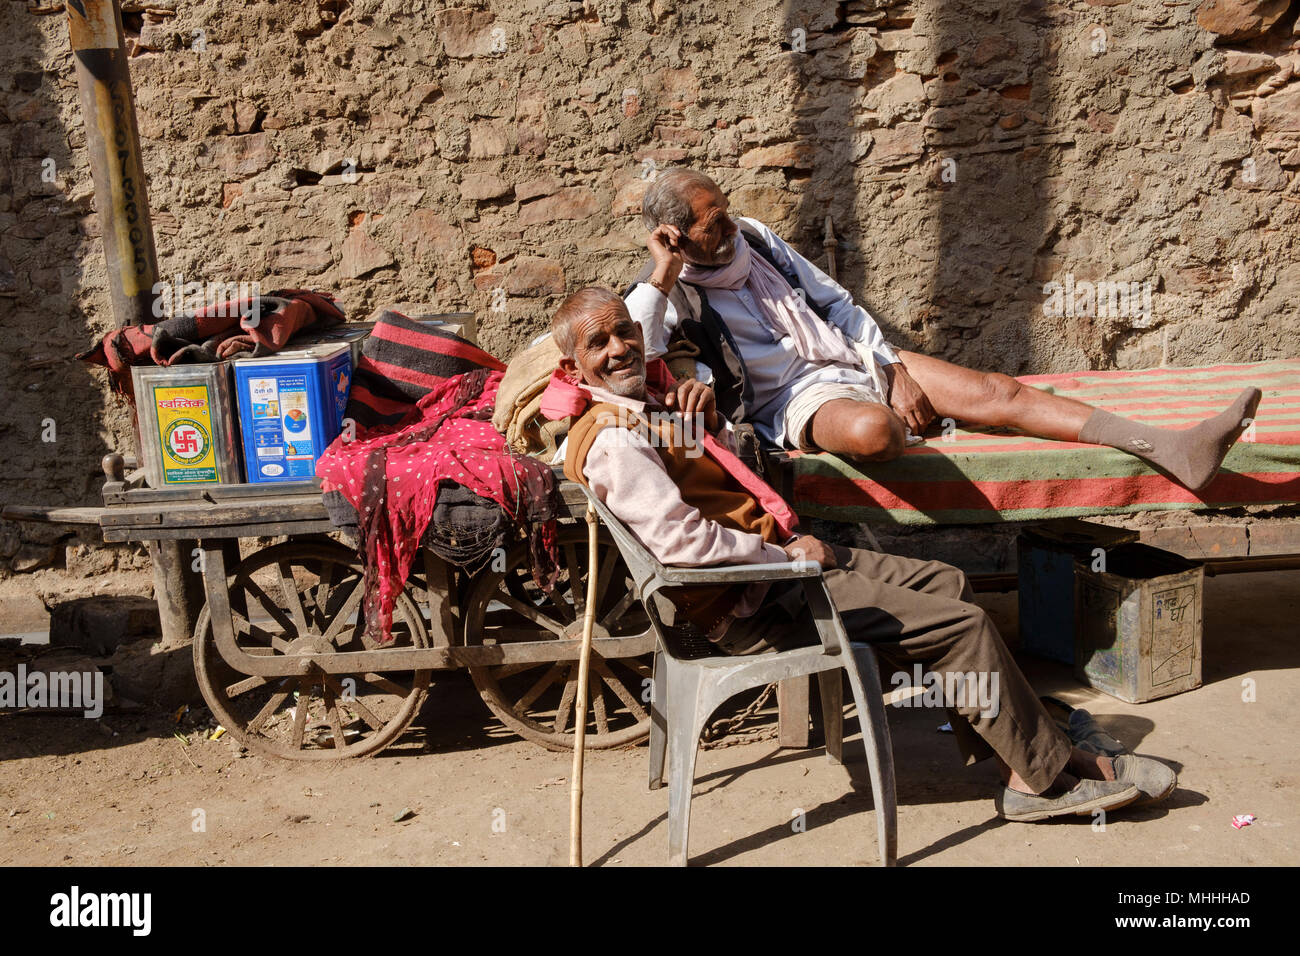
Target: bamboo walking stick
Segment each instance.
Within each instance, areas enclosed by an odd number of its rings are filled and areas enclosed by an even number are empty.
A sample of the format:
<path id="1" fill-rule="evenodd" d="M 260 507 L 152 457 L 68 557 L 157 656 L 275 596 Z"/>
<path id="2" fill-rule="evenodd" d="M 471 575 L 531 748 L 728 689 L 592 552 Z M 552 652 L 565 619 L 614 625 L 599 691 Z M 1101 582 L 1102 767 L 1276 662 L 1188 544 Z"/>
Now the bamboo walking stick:
<path id="1" fill-rule="evenodd" d="M 585 735 L 589 665 L 595 615 L 598 569 L 597 540 L 598 523 L 594 506 L 589 502 L 586 517 L 589 533 L 588 548 L 588 578 L 581 650 L 579 661 L 577 696 L 575 705 L 576 719 L 574 752 L 571 779 L 570 829 L 570 866 L 582 866 L 581 834 Z"/>

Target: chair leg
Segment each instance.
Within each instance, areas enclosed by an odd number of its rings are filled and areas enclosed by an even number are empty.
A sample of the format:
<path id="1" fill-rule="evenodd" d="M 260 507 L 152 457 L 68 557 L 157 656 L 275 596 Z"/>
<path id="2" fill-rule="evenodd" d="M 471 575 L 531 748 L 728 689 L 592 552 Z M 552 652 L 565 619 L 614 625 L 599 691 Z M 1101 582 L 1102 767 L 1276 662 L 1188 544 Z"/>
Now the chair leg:
<path id="1" fill-rule="evenodd" d="M 699 668 L 671 662 L 667 676 L 667 691 L 668 733 L 671 737 L 669 752 L 669 866 L 683 866 L 687 865 L 691 799 L 699 737 L 708 714 L 700 695 L 701 674 Z"/>
<path id="2" fill-rule="evenodd" d="M 666 667 L 662 650 L 657 650 L 654 656 L 650 707 L 651 723 L 649 742 L 649 790 L 656 790 L 662 788 L 668 740 L 666 725 L 667 721 L 666 698 Z"/>
<path id="3" fill-rule="evenodd" d="M 878 827 L 878 843 L 882 866 L 893 866 L 897 859 L 897 816 L 896 789 L 890 735 L 874 649 L 865 644 L 851 644 L 855 667 L 848 668 L 869 768 Z"/>
<path id="4" fill-rule="evenodd" d="M 818 673 L 825 743 L 828 761 L 838 764 L 843 763 L 843 697 L 841 669 L 837 668 Z"/>

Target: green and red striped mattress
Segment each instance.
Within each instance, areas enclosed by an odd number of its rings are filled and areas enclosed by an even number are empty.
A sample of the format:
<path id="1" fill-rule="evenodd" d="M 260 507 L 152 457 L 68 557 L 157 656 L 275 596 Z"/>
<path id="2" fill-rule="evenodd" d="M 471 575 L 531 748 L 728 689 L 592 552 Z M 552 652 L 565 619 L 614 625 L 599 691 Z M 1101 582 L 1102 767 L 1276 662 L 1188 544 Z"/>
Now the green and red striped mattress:
<path id="1" fill-rule="evenodd" d="M 1299 359 L 1239 365 L 1023 376 L 1019 380 L 1152 425 L 1189 426 L 1222 410 L 1243 388 L 1254 384 L 1264 392 L 1253 430 L 1232 448 L 1218 477 L 1198 494 L 1185 489 L 1138 459 L 1108 447 L 1047 440 L 996 430 L 959 427 L 947 437 L 931 437 L 892 462 L 855 465 L 830 454 L 792 455 L 794 508 L 798 514 L 847 522 L 880 522 L 913 525 L 988 523 L 1162 510 L 1199 509 L 1300 502 L 1300 363 Z"/>

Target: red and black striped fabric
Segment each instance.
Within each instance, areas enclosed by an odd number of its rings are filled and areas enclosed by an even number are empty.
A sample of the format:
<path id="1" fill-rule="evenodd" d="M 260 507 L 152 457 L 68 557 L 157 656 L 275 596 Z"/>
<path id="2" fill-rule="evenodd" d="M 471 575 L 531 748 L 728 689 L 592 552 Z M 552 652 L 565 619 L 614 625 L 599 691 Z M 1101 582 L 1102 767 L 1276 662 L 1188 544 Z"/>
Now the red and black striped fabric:
<path id="1" fill-rule="evenodd" d="M 420 399 L 452 377 L 481 369 L 504 371 L 505 365 L 488 353 L 451 332 L 417 322 L 397 312 L 384 311 L 362 345 L 362 355 L 354 374 L 346 415 L 363 428 L 395 425 L 414 409 Z"/>
<path id="2" fill-rule="evenodd" d="M 90 349 L 73 357 L 108 368 L 113 389 L 134 402 L 131 371 L 132 366 L 214 363 L 246 351 L 256 358 L 281 351 L 295 334 L 311 325 L 330 326 L 342 323 L 346 317 L 331 294 L 309 290 L 289 289 L 272 291 L 269 296 L 214 302 L 194 312 L 184 313 L 158 323 L 122 327 L 107 334 Z M 280 300 L 271 311 L 258 313 L 256 318 L 241 318 L 259 301 L 264 310 L 271 300 Z"/>

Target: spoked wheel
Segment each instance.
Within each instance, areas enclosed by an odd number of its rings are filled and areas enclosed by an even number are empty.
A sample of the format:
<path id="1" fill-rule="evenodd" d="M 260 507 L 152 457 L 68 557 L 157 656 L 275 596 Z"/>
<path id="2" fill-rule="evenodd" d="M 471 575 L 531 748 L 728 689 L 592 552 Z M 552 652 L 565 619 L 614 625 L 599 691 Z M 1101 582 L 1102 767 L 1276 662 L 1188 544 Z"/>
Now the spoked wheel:
<path id="1" fill-rule="evenodd" d="M 197 682 L 216 719 L 251 752 L 297 760 L 329 760 L 373 754 L 398 738 L 417 714 L 431 678 L 431 670 L 396 672 L 269 677 L 241 675 L 228 666 L 214 643 L 209 606 L 204 606 L 197 622 L 193 647 Z M 364 639 L 362 566 L 354 553 L 332 542 L 291 542 L 264 549 L 241 561 L 227 578 L 238 647 L 254 656 L 312 654 L 376 649 Z M 423 618 L 414 602 L 404 592 L 395 603 L 390 647 L 428 647 L 430 642 Z"/>
<path id="2" fill-rule="evenodd" d="M 653 635 L 643 607 L 632 597 L 630 576 L 614 544 L 603 531 L 599 540 L 597 610 L 593 640 L 616 638 L 626 645 L 627 654 L 592 653 L 588 685 L 586 748 L 603 749 L 633 744 L 648 736 L 650 724 L 648 700 L 653 658 Z M 587 530 L 585 524 L 561 526 L 558 533 L 561 570 L 554 592 L 546 594 L 532 581 L 525 545 L 517 545 L 506 553 L 504 571 L 495 566 L 480 572 L 470 591 L 465 612 L 465 644 L 472 646 L 502 646 L 524 642 L 581 640 L 587 585 Z M 576 732 L 577 660 L 542 655 L 532 661 L 469 668 L 470 675 L 488 707 L 505 725 L 520 735 L 553 750 L 572 749 Z"/>

